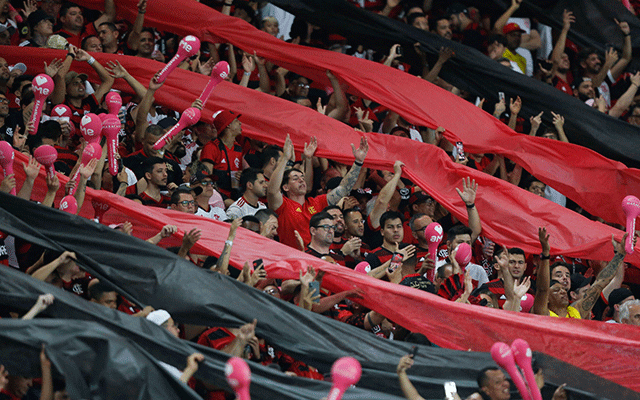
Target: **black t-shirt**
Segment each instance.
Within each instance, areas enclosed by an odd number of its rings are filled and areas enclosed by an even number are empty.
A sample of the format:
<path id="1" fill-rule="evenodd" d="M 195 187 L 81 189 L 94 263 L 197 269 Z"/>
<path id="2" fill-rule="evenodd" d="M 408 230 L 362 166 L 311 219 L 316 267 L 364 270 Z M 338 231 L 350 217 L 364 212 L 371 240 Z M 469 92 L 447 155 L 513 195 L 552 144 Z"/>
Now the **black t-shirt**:
<path id="1" fill-rule="evenodd" d="M 345 266 L 345 263 L 344 258 L 341 254 L 336 251 L 332 249 L 329 250 L 329 253 L 323 254 L 309 247 L 307 247 L 305 251 L 305 253 L 309 254 L 315 257 L 320 258 L 327 256 L 332 258 L 340 265 Z"/>
<path id="2" fill-rule="evenodd" d="M 434 284 L 430 281 L 421 275 L 417 273 L 405 276 L 399 284 L 402 285 L 407 286 L 435 294 L 436 292 Z"/>
<path id="3" fill-rule="evenodd" d="M 23 125 L 22 116 L 20 112 L 16 110 L 9 110 L 9 115 L 5 119 L 3 125 L 0 126 L 0 139 L 6 141 L 11 144 L 13 143 L 13 136 L 15 131 L 18 126 L 20 126 L 20 131 L 24 133 L 24 129 Z"/>
<path id="4" fill-rule="evenodd" d="M 142 149 L 124 158 L 123 163 L 126 167 L 132 170 L 138 179 L 142 179 L 144 176 L 144 163 L 147 158 Z M 182 178 L 182 171 L 179 164 L 175 160 L 165 157 L 163 158 L 167 165 L 167 183 L 172 182 L 179 186 L 179 185 L 183 183 Z"/>
<path id="5" fill-rule="evenodd" d="M 383 264 L 387 261 L 390 260 L 394 253 L 382 247 L 378 247 L 370 252 L 369 253 L 366 258 L 366 260 L 369 264 L 372 269 L 376 268 Z M 409 245 L 406 243 L 400 243 L 398 248 L 402 249 Z"/>

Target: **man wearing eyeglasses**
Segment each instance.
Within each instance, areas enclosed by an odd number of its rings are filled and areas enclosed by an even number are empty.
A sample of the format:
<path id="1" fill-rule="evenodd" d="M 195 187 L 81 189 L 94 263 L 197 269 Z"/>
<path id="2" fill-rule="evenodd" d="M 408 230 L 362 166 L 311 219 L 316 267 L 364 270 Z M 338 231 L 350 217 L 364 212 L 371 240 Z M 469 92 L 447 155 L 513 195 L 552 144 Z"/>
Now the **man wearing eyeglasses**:
<path id="1" fill-rule="evenodd" d="M 305 252 L 319 258 L 326 256 L 333 258 L 340 265 L 344 266 L 344 257 L 339 253 L 331 249 L 331 245 L 333 244 L 334 234 L 336 228 L 335 221 L 332 215 L 325 211 L 322 211 L 313 215 L 310 220 L 310 229 L 311 240 Z"/>
<path id="2" fill-rule="evenodd" d="M 190 190 L 186 189 L 178 189 L 172 194 L 171 199 L 170 208 L 174 210 L 184 212 L 190 214 L 195 214 L 196 209 L 194 197 Z"/>
<path id="3" fill-rule="evenodd" d="M 215 183 L 211 177 L 209 172 L 204 166 L 202 169 L 197 171 L 191 178 L 191 186 L 195 194 L 195 204 L 194 211 L 195 215 L 202 216 L 221 221 L 227 220 L 228 217 L 224 209 L 211 205 L 210 200 L 214 193 L 214 185 Z"/>

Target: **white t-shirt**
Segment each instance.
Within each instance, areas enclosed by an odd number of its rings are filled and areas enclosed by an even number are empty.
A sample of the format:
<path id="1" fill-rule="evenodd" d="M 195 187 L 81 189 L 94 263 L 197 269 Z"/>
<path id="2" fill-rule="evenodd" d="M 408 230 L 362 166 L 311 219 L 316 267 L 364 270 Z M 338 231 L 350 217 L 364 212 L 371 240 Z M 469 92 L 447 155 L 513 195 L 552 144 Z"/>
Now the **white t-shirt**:
<path id="1" fill-rule="evenodd" d="M 259 201 L 258 200 L 257 208 L 248 203 L 244 197 L 244 195 L 227 208 L 226 212 L 228 217 L 232 219 L 243 217 L 249 215 L 255 215 L 259 210 L 267 208 L 265 204 Z"/>
<path id="2" fill-rule="evenodd" d="M 213 207 L 211 206 L 209 211 L 208 212 L 201 208 L 200 208 L 196 211 L 195 215 L 201 216 L 216 220 L 223 221 L 227 220 L 228 219 L 227 215 L 223 209 L 218 207 Z"/>

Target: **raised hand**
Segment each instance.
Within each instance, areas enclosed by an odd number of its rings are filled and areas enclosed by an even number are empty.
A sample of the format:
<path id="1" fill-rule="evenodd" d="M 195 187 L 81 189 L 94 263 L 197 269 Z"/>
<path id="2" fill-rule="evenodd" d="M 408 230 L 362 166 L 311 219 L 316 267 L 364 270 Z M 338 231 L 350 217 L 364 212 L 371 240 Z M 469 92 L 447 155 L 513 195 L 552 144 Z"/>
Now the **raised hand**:
<path id="1" fill-rule="evenodd" d="M 256 66 L 254 58 L 252 56 L 248 56 L 247 53 L 244 53 L 242 59 L 242 64 L 244 71 L 248 72 L 252 72 L 255 70 Z"/>
<path id="2" fill-rule="evenodd" d="M 173 225 L 165 225 L 161 230 L 160 234 L 161 238 L 166 238 L 171 236 L 175 233 L 177 232 L 177 226 Z"/>
<path id="3" fill-rule="evenodd" d="M 575 23 L 575 17 L 571 11 L 565 9 L 563 12 L 563 30 L 568 31 L 570 28 L 572 23 Z"/>
<path id="4" fill-rule="evenodd" d="M 194 228 L 188 232 L 185 233 L 183 237 L 183 244 L 185 247 L 192 248 L 199 239 L 200 239 L 201 235 L 201 230 L 197 229 L 198 228 Z"/>
<path id="5" fill-rule="evenodd" d="M 294 149 L 293 144 L 290 138 L 290 135 L 287 135 L 283 148 L 283 153 L 287 160 L 295 161 L 295 153 Z"/>
<path id="6" fill-rule="evenodd" d="M 363 163 L 365 159 L 369 149 L 368 141 L 367 141 L 366 137 L 362 136 L 361 138 L 359 148 L 358 146 L 357 150 L 353 144 L 351 144 L 352 149 L 355 159 L 356 162 Z"/>
<path id="7" fill-rule="evenodd" d="M 531 130 L 535 132 L 536 131 L 538 130 L 542 122 L 541 116 L 542 117 L 544 111 L 541 111 L 538 115 L 530 117 Z"/>
<path id="8" fill-rule="evenodd" d="M 110 75 L 114 78 L 122 78 L 126 77 L 128 73 L 126 69 L 122 66 L 118 60 L 114 61 L 108 61 L 106 66 L 105 67 L 105 68 Z"/>
<path id="9" fill-rule="evenodd" d="M 528 291 L 531 285 L 531 282 L 530 277 L 526 277 L 522 279 L 522 282 L 518 282 L 518 280 L 515 281 L 514 286 L 514 291 L 517 297 L 518 298 L 522 298 Z"/>
<path id="10" fill-rule="evenodd" d="M 619 21 L 616 19 L 614 19 L 615 22 L 618 26 L 624 35 L 629 35 L 630 33 L 630 29 L 629 24 L 625 21 Z"/>
<path id="11" fill-rule="evenodd" d="M 562 129 L 563 126 L 565 121 L 563 116 L 559 114 L 557 114 L 552 111 L 551 113 L 553 117 L 553 124 L 556 128 L 557 129 Z"/>
<path id="12" fill-rule="evenodd" d="M 255 330 L 257 323 L 257 319 L 255 319 L 250 323 L 248 323 L 244 325 L 239 328 L 239 332 L 237 336 L 240 340 L 246 343 L 254 336 L 255 336 Z"/>
<path id="13" fill-rule="evenodd" d="M 312 136 L 311 140 L 309 143 L 305 143 L 304 145 L 304 149 L 303 153 L 306 158 L 309 159 L 314 155 L 316 150 L 317 150 L 318 145 L 316 136 Z"/>
<path id="14" fill-rule="evenodd" d="M 9 193 L 13 189 L 16 187 L 16 181 L 15 176 L 14 174 L 10 174 L 5 176 L 0 185 L 0 192 Z"/>
<path id="15" fill-rule="evenodd" d="M 396 370 L 398 374 L 404 373 L 413 366 L 414 362 L 413 357 L 409 354 L 402 356 L 397 366 L 397 370 Z"/>
<path id="16" fill-rule="evenodd" d="M 54 58 L 48 66 L 46 62 L 44 62 L 44 70 L 45 74 L 46 74 L 52 78 L 59 72 L 63 65 L 62 61 L 56 58 L 55 60 Z"/>
<path id="17" fill-rule="evenodd" d="M 165 82 L 158 82 L 158 74 L 160 73 L 156 73 L 152 78 L 150 81 L 148 89 L 154 91 L 158 90 L 164 83 Z"/>
<path id="18" fill-rule="evenodd" d="M 512 114 L 519 114 L 520 110 L 521 110 L 522 102 L 521 98 L 518 96 L 515 100 L 515 102 L 513 98 L 510 99 L 510 110 Z"/>
<path id="19" fill-rule="evenodd" d="M 501 115 L 506 111 L 506 107 L 505 100 L 504 98 L 499 100 L 499 102 L 495 104 L 494 115 L 497 119 Z"/>
<path id="20" fill-rule="evenodd" d="M 549 240 L 550 236 L 547 232 L 546 227 L 539 227 L 538 230 L 539 240 L 541 244 L 542 249 L 542 253 L 546 255 L 550 254 L 550 249 Z M 612 236 L 612 241 L 614 240 Z M 614 245 L 614 250 L 615 248 L 615 243 Z M 623 250 L 624 252 L 624 247 Z"/>
<path id="21" fill-rule="evenodd" d="M 323 115 L 326 115 L 326 112 L 327 106 L 324 105 L 323 106 L 321 97 L 319 97 L 317 101 L 316 106 L 317 111 Z"/>
<path id="22" fill-rule="evenodd" d="M 471 205 L 475 203 L 477 189 L 479 185 L 475 181 L 475 179 L 471 180 L 468 176 L 465 181 L 464 177 L 462 181 L 463 185 L 463 191 L 460 191 L 460 189 L 456 188 L 456 192 L 458 193 L 460 197 L 466 205 Z"/>
<path id="23" fill-rule="evenodd" d="M 306 271 L 303 275 L 303 269 L 300 269 L 299 274 L 299 279 L 301 283 L 302 284 L 306 286 L 307 286 L 316 278 L 317 274 L 314 268 L 310 266 L 308 266 Z"/>

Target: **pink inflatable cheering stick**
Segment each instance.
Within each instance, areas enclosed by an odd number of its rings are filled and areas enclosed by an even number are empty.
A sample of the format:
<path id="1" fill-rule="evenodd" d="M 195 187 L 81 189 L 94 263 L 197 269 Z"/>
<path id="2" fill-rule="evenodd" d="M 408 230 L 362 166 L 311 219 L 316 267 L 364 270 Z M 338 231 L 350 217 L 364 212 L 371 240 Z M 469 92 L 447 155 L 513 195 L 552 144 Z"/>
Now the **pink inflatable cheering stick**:
<path id="1" fill-rule="evenodd" d="M 443 238 L 443 230 L 441 225 L 436 222 L 432 222 L 425 228 L 424 235 L 428 243 L 428 248 L 429 254 L 434 262 L 438 261 L 437 260 L 437 249 Z"/>
<path id="2" fill-rule="evenodd" d="M 470 246 L 466 243 L 462 243 L 457 246 L 456 254 L 455 258 L 461 268 L 463 269 L 470 263 L 472 256 L 472 251 Z"/>
<path id="3" fill-rule="evenodd" d="M 626 216 L 626 228 L 627 236 L 625 244 L 625 251 L 629 254 L 634 253 L 633 241 L 635 233 L 635 221 L 639 214 L 640 216 L 640 201 L 636 196 L 630 195 L 624 198 L 622 202 L 622 209 Z"/>
<path id="4" fill-rule="evenodd" d="M 105 100 L 109 113 L 109 114 L 113 115 L 117 117 L 122 105 L 122 100 L 120 95 L 116 92 L 111 91 L 105 96 Z"/>
<path id="5" fill-rule="evenodd" d="M 101 223 L 102 220 L 105 213 L 110 209 L 110 205 L 108 203 L 104 203 L 98 200 L 94 199 L 92 201 L 92 205 L 94 209 L 95 215 L 94 213 L 94 217 L 97 221 L 97 222 Z"/>
<path id="6" fill-rule="evenodd" d="M 532 367 L 532 352 L 528 344 L 525 340 L 518 338 L 512 342 L 511 349 L 516 362 L 523 373 L 530 391 L 534 400 L 542 400 L 541 393 L 537 385 Z"/>
<path id="7" fill-rule="evenodd" d="M 102 154 L 102 149 L 98 143 L 88 143 L 83 151 L 81 159 L 81 164 L 86 166 L 91 160 L 100 158 Z M 75 181 L 74 186 L 69 190 L 68 195 L 74 196 L 76 192 L 78 184 L 78 178 L 80 174 L 79 169 L 75 171 L 75 175 L 70 179 Z"/>
<path id="8" fill-rule="evenodd" d="M 42 145 L 35 149 L 33 153 L 36 160 L 46 168 L 49 177 L 52 178 L 54 177 L 56 172 L 55 169 L 54 164 L 56 161 L 58 156 L 57 152 L 53 146 L 47 145 Z"/>
<path id="9" fill-rule="evenodd" d="M 199 109 L 192 107 L 188 107 L 182 114 L 178 123 L 175 125 L 160 138 L 156 142 L 153 146 L 153 149 L 159 150 L 169 141 L 176 135 L 181 131 L 187 127 L 192 125 L 198 122 L 201 116 L 201 112 Z"/>
<path id="10" fill-rule="evenodd" d="M 326 400 L 340 400 L 348 387 L 357 383 L 361 376 L 362 372 L 360 363 L 355 359 L 351 357 L 342 357 L 334 363 L 331 370 L 332 382 L 332 387 Z"/>
<path id="11" fill-rule="evenodd" d="M 33 124 L 33 131 L 30 133 L 33 135 L 37 133 L 38 128 L 42 112 L 46 99 L 54 90 L 54 83 L 51 77 L 45 74 L 38 74 L 32 81 L 32 88 L 35 101 L 30 122 Z"/>
<path id="12" fill-rule="evenodd" d="M 491 349 L 491 354 L 494 361 L 501 367 L 507 371 L 521 394 L 523 400 L 532 400 L 531 396 L 521 375 L 516 366 L 513 353 L 510 347 L 506 344 L 502 342 L 495 342 Z"/>
<path id="13" fill-rule="evenodd" d="M 160 83 L 164 82 L 168 76 L 181 62 L 187 58 L 197 54 L 200 49 L 200 41 L 197 37 L 189 35 L 181 40 L 178 46 L 177 52 L 167 65 L 160 71 L 157 78 L 157 82 Z"/>
<path id="14" fill-rule="evenodd" d="M 62 211 L 64 211 L 74 215 L 77 214 L 78 208 L 78 206 L 77 201 L 73 195 L 68 195 L 64 197 L 61 200 L 59 208 Z"/>
<path id="15" fill-rule="evenodd" d="M 116 116 L 109 114 L 102 123 L 102 127 L 103 133 L 106 139 L 107 147 L 108 151 L 109 169 L 110 174 L 113 176 L 117 175 L 118 171 L 118 166 L 116 158 L 118 143 L 118 136 L 121 126 L 121 122 Z"/>
<path id="16" fill-rule="evenodd" d="M 4 141 L 0 141 L 0 166 L 2 166 L 4 173 L 4 177 L 14 174 L 13 164 L 15 155 L 12 146 L 8 142 Z M 14 186 L 10 193 L 12 195 L 16 195 L 16 190 Z"/>
<path id="17" fill-rule="evenodd" d="M 83 137 L 88 143 L 99 143 L 100 141 L 102 130 L 102 122 L 99 116 L 92 113 L 88 113 L 82 117 L 80 124 L 80 130 Z"/>
<path id="18" fill-rule="evenodd" d="M 242 359 L 237 357 L 233 357 L 226 363 L 225 370 L 225 374 L 227 381 L 234 391 L 236 395 L 236 400 L 250 400 L 249 386 L 250 386 L 251 371 L 247 363 Z"/>
<path id="19" fill-rule="evenodd" d="M 67 105 L 63 104 L 58 104 L 52 109 L 51 114 L 52 117 L 69 117 L 69 119 L 72 115 L 72 111 Z"/>
<path id="20" fill-rule="evenodd" d="M 217 85 L 228 77 L 230 72 L 229 65 L 226 61 L 220 61 L 213 67 L 210 79 L 207 85 L 201 94 L 199 98 L 202 102 L 203 107 L 210 96 L 212 91 Z"/>

